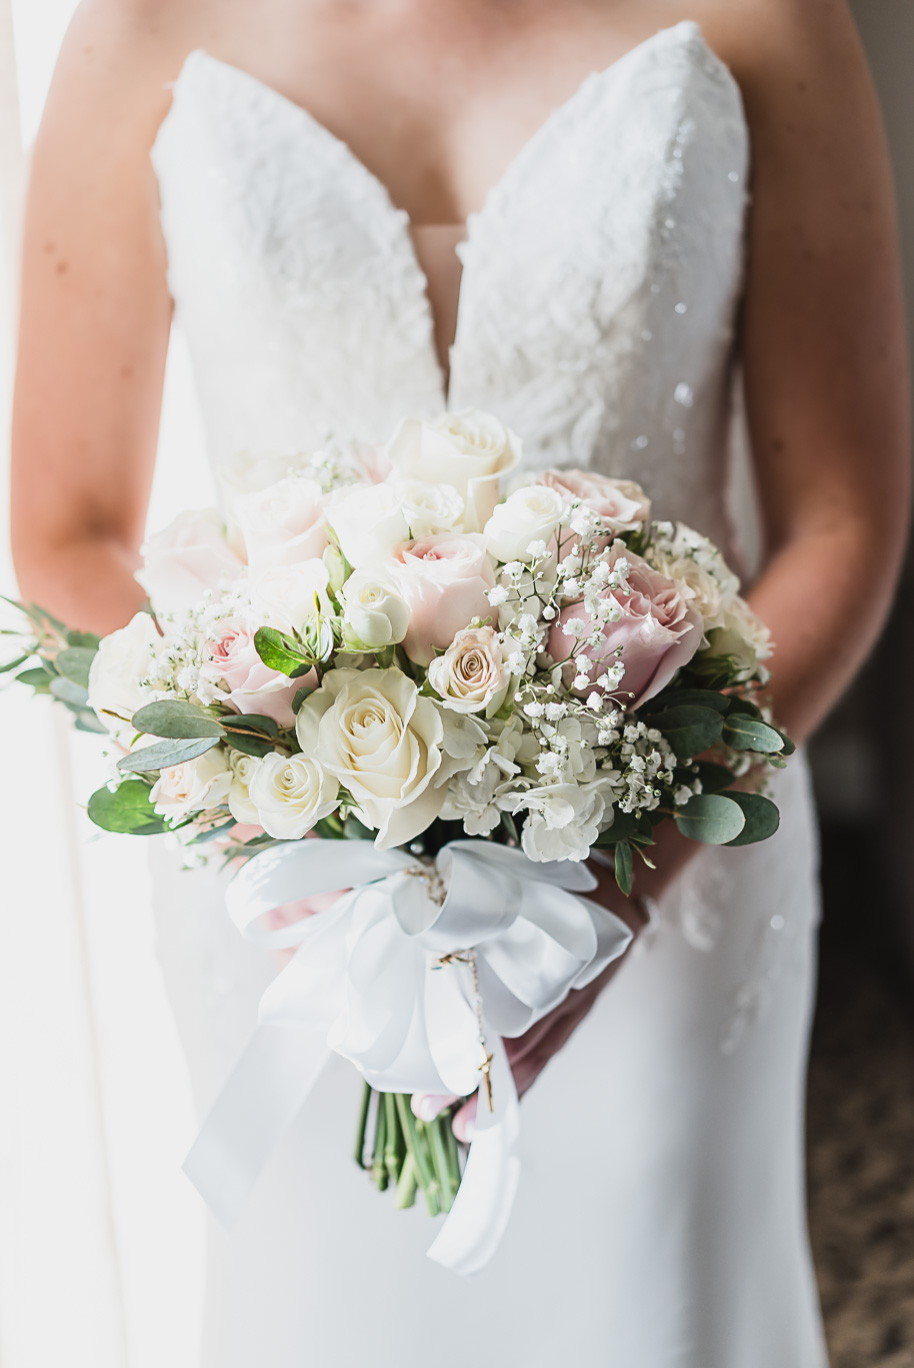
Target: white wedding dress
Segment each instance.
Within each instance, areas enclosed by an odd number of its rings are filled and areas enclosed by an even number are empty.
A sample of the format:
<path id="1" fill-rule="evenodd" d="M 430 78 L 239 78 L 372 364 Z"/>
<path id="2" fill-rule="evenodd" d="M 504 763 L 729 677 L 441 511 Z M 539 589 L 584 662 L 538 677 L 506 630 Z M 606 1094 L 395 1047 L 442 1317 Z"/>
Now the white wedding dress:
<path id="1" fill-rule="evenodd" d="M 436 356 L 430 307 L 406 216 L 348 148 L 298 106 L 244 73 L 198 51 L 187 60 L 154 150 L 176 313 L 193 353 L 212 460 L 218 472 L 240 454 L 287 453 L 318 446 L 331 434 L 383 440 L 401 415 L 476 406 L 495 411 L 523 437 L 527 468 L 571 464 L 642 480 L 659 515 L 685 519 L 737 555 L 726 508 L 734 319 L 743 269 L 749 137 L 737 85 L 691 21 L 660 32 L 604 71 L 591 75 L 525 146 L 469 224 L 448 396 Z M 464 1368 L 557 1368 L 823 1368 L 826 1358 L 805 1229 L 802 1120 L 817 911 L 815 836 L 806 771 L 800 758 L 776 782 L 782 830 L 764 847 L 702 851 L 594 1010 L 523 1101 L 524 1173 L 511 1227 L 490 1268 L 468 1283 L 425 1260 L 435 1226 L 422 1208 L 400 1214 L 361 1177 L 350 1156 L 360 1083 L 350 1064 L 335 1058 L 271 1161 L 233 1238 L 210 1231 L 204 1368 Z M 180 872 L 173 857 L 157 853 L 160 952 L 202 1111 L 213 1098 L 245 1043 L 274 964 L 230 927 L 216 874 Z"/>

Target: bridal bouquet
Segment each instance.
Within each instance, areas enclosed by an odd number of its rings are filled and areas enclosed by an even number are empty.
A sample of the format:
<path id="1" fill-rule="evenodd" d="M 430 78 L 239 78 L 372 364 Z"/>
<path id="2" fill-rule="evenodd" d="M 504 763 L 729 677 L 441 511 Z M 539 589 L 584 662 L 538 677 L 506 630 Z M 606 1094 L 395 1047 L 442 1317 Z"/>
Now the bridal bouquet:
<path id="1" fill-rule="evenodd" d="M 89 798 L 88 816 L 105 830 L 142 835 L 173 831 L 190 851 L 244 862 L 229 889 L 229 911 L 246 936 L 297 951 L 262 1001 L 260 1030 L 201 1134 L 188 1170 L 226 1220 L 231 1220 L 282 1125 L 299 1107 L 330 1048 L 355 1061 L 367 1081 L 355 1157 L 408 1206 L 421 1186 L 433 1213 L 456 1208 L 434 1256 L 459 1269 L 481 1266 L 505 1224 L 515 1174 L 516 1097 L 500 1039 L 520 1034 L 624 951 L 631 936 L 620 919 L 584 896 L 596 883 L 584 861 L 605 851 L 625 894 L 664 820 L 697 841 L 738 846 L 771 836 L 779 817 L 769 798 L 731 787 L 752 765 L 782 765 L 792 746 L 762 708 L 769 640 L 716 547 L 687 525 L 652 520 L 649 499 L 636 483 L 568 469 L 519 474 L 520 442 L 493 415 L 474 412 L 403 422 L 384 449 L 334 448 L 293 461 L 241 461 L 230 473 L 226 513 L 184 514 L 146 546 L 141 578 L 152 607 L 103 640 L 75 633 L 33 607 L 16 677 L 63 701 L 84 728 L 104 727 L 118 747 L 113 780 Z M 464 1096 L 483 1087 L 475 1140 L 464 1173 L 447 1114 L 428 1124 L 413 1116 L 408 1095 L 422 1090 Z M 282 908 L 309 895 L 343 891 L 329 911 L 291 921 Z"/>

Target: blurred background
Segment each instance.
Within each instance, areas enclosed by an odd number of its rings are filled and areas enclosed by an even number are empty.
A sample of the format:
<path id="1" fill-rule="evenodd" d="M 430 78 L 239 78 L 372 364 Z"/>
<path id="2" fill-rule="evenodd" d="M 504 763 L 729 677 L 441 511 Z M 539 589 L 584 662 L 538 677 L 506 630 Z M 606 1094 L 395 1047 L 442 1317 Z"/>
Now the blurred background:
<path id="1" fill-rule="evenodd" d="M 201 1291 L 202 1221 L 197 1199 L 178 1170 L 195 1129 L 184 1068 L 155 961 L 142 841 L 99 838 L 76 804 L 104 778 L 91 738 L 75 735 L 45 702 L 21 691 L 0 694 L 6 781 L 0 788 L 4 904 L 0 930 L 0 1359 L 5 1368 L 46 1368 L 59 1361 L 81 1368 L 195 1368 Z M 914 672 L 913 557 L 891 623 L 870 665 L 811 746 L 822 824 L 825 909 L 821 937 L 821 975 L 809 1084 L 809 1184 L 811 1228 L 834 1368 L 914 1368 L 914 846 L 913 711 L 906 696 Z M 76 0 L 0 0 L 0 594 L 16 594 L 6 541 L 6 463 L 18 227 L 24 171 L 58 48 Z M 914 0 L 851 0 L 881 99 L 894 164 L 907 266 L 909 319 L 914 313 Z M 187 358 L 179 336 L 170 352 L 161 446 L 150 524 L 159 527 L 181 507 L 211 503 Z M 879 732 L 878 717 L 892 712 L 892 743 Z"/>

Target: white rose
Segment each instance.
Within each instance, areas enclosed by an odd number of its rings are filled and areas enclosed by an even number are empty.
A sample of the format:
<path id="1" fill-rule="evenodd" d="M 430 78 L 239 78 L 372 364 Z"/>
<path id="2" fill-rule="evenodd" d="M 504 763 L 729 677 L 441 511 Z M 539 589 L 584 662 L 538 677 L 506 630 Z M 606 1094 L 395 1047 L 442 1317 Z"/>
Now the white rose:
<path id="1" fill-rule="evenodd" d="M 434 420 L 407 419 L 400 424 L 385 450 L 392 466 L 402 478 L 452 485 L 465 502 L 464 531 L 477 532 L 482 528 L 498 500 L 500 481 L 519 465 L 522 453 L 520 439 L 492 415 L 473 409 L 457 413 L 446 413 Z"/>
<path id="2" fill-rule="evenodd" d="M 723 626 L 725 615 L 725 599 L 719 580 L 705 568 L 688 556 L 677 557 L 660 552 L 649 557 L 649 563 L 684 590 L 684 597 L 691 602 L 701 616 L 705 636 L 715 628 Z"/>
<path id="3" fill-rule="evenodd" d="M 320 557 L 329 542 L 320 486 L 313 480 L 301 475 L 290 475 L 262 490 L 236 495 L 232 502 L 232 511 L 245 545 L 249 568 L 256 569 L 297 563 Z"/>
<path id="4" fill-rule="evenodd" d="M 151 791 L 151 796 L 156 812 L 172 823 L 182 822 L 193 813 L 222 805 L 228 796 L 232 778 L 223 747 L 217 746 L 194 759 L 163 770 Z"/>
<path id="5" fill-rule="evenodd" d="M 250 796 L 250 785 L 261 763 L 260 758 L 231 749 L 228 753 L 228 760 L 231 772 L 231 782 L 227 799 L 230 812 L 236 821 L 244 825 L 261 825 L 258 811 Z"/>
<path id="6" fill-rule="evenodd" d="M 329 573 L 323 560 L 309 560 L 300 564 L 267 569 L 253 576 L 249 588 L 251 608 L 254 614 L 263 624 L 287 633 L 299 632 L 305 623 L 314 621 L 317 611 L 329 612 L 330 606 L 327 596 Z"/>
<path id="7" fill-rule="evenodd" d="M 370 561 L 389 556 L 398 545 L 408 539 L 409 530 L 398 492 L 391 483 L 349 486 L 329 497 L 326 503 L 327 517 L 343 552 L 350 564 L 357 568 Z"/>
<path id="8" fill-rule="evenodd" d="M 532 543 L 541 542 L 549 543 L 565 512 L 567 502 L 558 491 L 542 485 L 521 487 L 495 508 L 483 532 L 489 553 L 501 562 L 530 561 L 532 557 L 528 549 Z"/>
<path id="9" fill-rule="evenodd" d="M 727 606 L 722 627 L 712 632 L 709 638 L 710 648 L 702 655 L 714 657 L 732 657 L 739 674 L 752 674 L 759 663 L 769 658 L 773 650 L 770 631 L 744 599 L 736 595 Z"/>
<path id="10" fill-rule="evenodd" d="M 128 719 L 155 696 L 140 682 L 151 674 L 156 652 L 163 644 L 149 613 L 140 612 L 123 628 L 103 638 L 90 668 L 89 681 L 89 703 L 109 733 L 123 745 L 128 746 L 136 732 L 131 723 L 110 715 L 114 713 Z"/>
<path id="11" fill-rule="evenodd" d="M 419 835 L 440 815 L 446 793 L 432 784 L 442 762 L 443 723 L 437 707 L 430 699 L 420 697 L 416 685 L 397 669 L 359 671 L 339 668 L 326 673 L 321 687 L 305 701 L 298 715 L 296 729 L 303 753 L 313 756 L 354 798 L 366 823 L 377 830 L 376 845 L 382 850 L 405 844 Z"/>
<path id="12" fill-rule="evenodd" d="M 586 860 L 604 824 L 606 812 L 604 785 L 600 781 L 589 785 L 567 784 L 546 785 L 526 790 L 511 800 L 511 809 L 516 813 L 526 810 L 521 839 L 523 851 L 533 862 L 570 861 Z"/>
<path id="13" fill-rule="evenodd" d="M 228 544 L 225 525 L 220 514 L 214 510 L 183 512 L 164 530 L 152 536 L 142 548 L 144 567 L 135 574 L 158 614 L 180 614 L 198 606 L 207 591 L 217 592 L 225 582 L 232 582 L 244 574 L 244 564 Z"/>
<path id="14" fill-rule="evenodd" d="M 511 680 L 503 662 L 497 634 L 491 626 L 460 631 L 444 654 L 431 662 L 428 668 L 428 678 L 431 685 L 441 696 L 445 708 L 464 713 L 485 711 L 488 717 L 498 711 L 504 701 Z"/>
<path id="15" fill-rule="evenodd" d="M 342 592 L 344 603 L 344 622 L 352 638 L 351 643 L 355 649 L 377 650 L 401 642 L 407 633 L 410 620 L 410 608 L 391 581 L 370 570 L 356 570 L 345 583 Z"/>
<path id="16" fill-rule="evenodd" d="M 338 805 L 338 782 L 313 758 L 305 753 L 286 757 L 274 752 L 264 756 L 250 783 L 250 798 L 256 808 L 259 822 L 270 835 L 277 839 L 294 840 L 302 838 L 323 818 L 333 812 Z"/>
<path id="17" fill-rule="evenodd" d="M 453 485 L 443 483 L 437 484 L 417 478 L 395 482 L 411 537 L 416 539 L 453 530 L 460 524 L 464 509 L 464 499 Z"/>

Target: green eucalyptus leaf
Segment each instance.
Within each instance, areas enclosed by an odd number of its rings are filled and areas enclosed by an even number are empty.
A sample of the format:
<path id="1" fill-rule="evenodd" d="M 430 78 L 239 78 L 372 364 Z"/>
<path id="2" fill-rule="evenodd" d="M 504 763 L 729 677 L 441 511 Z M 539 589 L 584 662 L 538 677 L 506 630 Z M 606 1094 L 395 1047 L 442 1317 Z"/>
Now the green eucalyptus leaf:
<path id="1" fill-rule="evenodd" d="M 728 844 L 738 837 L 745 825 L 746 818 L 741 807 L 728 796 L 720 794 L 702 794 L 691 798 L 675 815 L 676 824 L 682 834 L 695 841 L 715 845 Z"/>
<path id="2" fill-rule="evenodd" d="M 728 696 L 711 689 L 684 689 L 666 689 L 650 706 L 660 702 L 662 707 L 671 709 L 677 706 L 695 706 L 712 709 L 722 714 L 726 713 L 731 701 Z M 646 719 L 644 708 L 640 715 Z"/>
<path id="3" fill-rule="evenodd" d="M 733 846 L 748 845 L 768 839 L 778 830 L 780 819 L 779 810 L 773 802 L 760 794 L 735 791 L 727 796 L 739 805 L 745 816 L 745 825 L 741 833 L 727 844 Z"/>
<path id="4" fill-rule="evenodd" d="M 735 749 L 752 751 L 760 753 L 774 753 L 782 751 L 784 747 L 784 740 L 776 730 L 760 720 L 740 714 L 727 716 L 724 723 L 723 738 L 725 742 Z"/>
<path id="5" fill-rule="evenodd" d="M 100 638 L 97 634 L 84 632 L 75 630 L 71 630 L 66 633 L 68 645 L 71 647 L 84 648 L 89 650 L 94 655 L 98 650 L 100 643 Z"/>
<path id="6" fill-rule="evenodd" d="M 226 732 L 225 739 L 228 745 L 233 749 L 245 754 L 260 758 L 272 752 L 275 748 L 273 742 L 265 737 L 249 735 L 233 732 Z"/>
<path id="7" fill-rule="evenodd" d="M 778 728 L 773 728 L 781 738 L 784 744 L 781 753 L 784 756 L 789 756 L 794 754 L 796 750 L 796 745 L 787 733 Z"/>
<path id="8" fill-rule="evenodd" d="M 204 737 L 178 740 L 170 739 L 137 749 L 118 761 L 117 767 L 121 772 L 144 773 L 155 772 L 181 764 L 198 757 L 219 744 L 220 737 Z"/>
<path id="9" fill-rule="evenodd" d="M 661 731 L 678 758 L 688 758 L 698 755 L 715 744 L 720 738 L 724 720 L 721 713 L 712 708 L 690 705 L 682 705 L 666 709 L 650 718 L 650 725 Z"/>
<path id="10" fill-rule="evenodd" d="M 42 666 L 38 666 L 27 670 L 16 676 L 17 681 L 39 690 L 48 691 L 51 683 L 57 676 Z"/>
<path id="11" fill-rule="evenodd" d="M 99 720 L 95 713 L 88 709 L 75 710 L 75 728 L 80 731 L 95 734 L 107 735 L 107 730 Z"/>
<path id="12" fill-rule="evenodd" d="M 305 700 L 315 691 L 311 686 L 305 686 L 298 690 L 293 699 L 292 704 L 292 709 L 293 713 L 297 714 Z"/>
<path id="13" fill-rule="evenodd" d="M 269 716 L 257 714 L 241 714 L 236 716 L 226 715 L 221 720 L 221 726 L 228 732 L 233 732 L 239 728 L 245 731 L 254 731 L 271 738 L 276 738 L 279 730 L 277 722 Z"/>
<path id="14" fill-rule="evenodd" d="M 171 739 L 206 738 L 219 738 L 224 734 L 222 724 L 205 709 L 183 700 L 163 700 L 144 706 L 134 714 L 132 721 L 136 731 Z"/>
<path id="15" fill-rule="evenodd" d="M 59 676 L 52 679 L 49 686 L 52 696 L 70 706 L 85 708 L 88 702 L 88 693 L 86 688 L 66 677 Z"/>
<path id="16" fill-rule="evenodd" d="M 627 841 L 621 841 L 616 844 L 614 870 L 616 882 L 621 892 L 627 896 L 632 892 L 633 870 L 632 849 Z"/>
<path id="17" fill-rule="evenodd" d="M 161 816 L 155 813 L 149 786 L 140 780 L 129 780 L 121 783 L 116 789 L 102 788 L 91 795 L 88 805 L 88 815 L 95 824 L 105 830 L 122 834 L 146 835 L 157 834 L 170 829 Z"/>
<path id="18" fill-rule="evenodd" d="M 0 674 L 8 673 L 18 668 L 29 660 L 33 653 L 29 652 L 0 666 Z"/>
<path id="19" fill-rule="evenodd" d="M 737 695 L 727 695 L 728 707 L 727 711 L 729 716 L 740 714 L 757 719 L 763 717 L 757 705 L 747 698 Z"/>
<path id="20" fill-rule="evenodd" d="M 258 630 L 254 640 L 255 648 L 262 661 L 271 668 L 291 678 L 297 678 L 309 672 L 316 664 L 316 656 L 300 643 L 275 629 L 263 627 Z"/>
<path id="21" fill-rule="evenodd" d="M 59 652 L 55 659 L 55 665 L 59 674 L 73 683 L 87 690 L 89 683 L 89 671 L 96 654 L 95 650 L 82 646 L 71 646 Z"/>
<path id="22" fill-rule="evenodd" d="M 731 771 L 725 766 L 708 761 L 696 761 L 697 777 L 701 781 L 703 793 L 716 793 L 728 788 L 733 784 L 735 777 Z M 689 775 L 686 782 L 693 776 Z"/>

